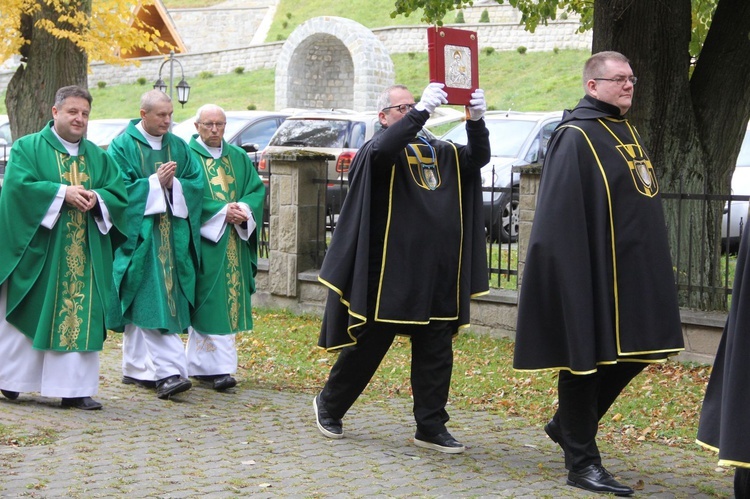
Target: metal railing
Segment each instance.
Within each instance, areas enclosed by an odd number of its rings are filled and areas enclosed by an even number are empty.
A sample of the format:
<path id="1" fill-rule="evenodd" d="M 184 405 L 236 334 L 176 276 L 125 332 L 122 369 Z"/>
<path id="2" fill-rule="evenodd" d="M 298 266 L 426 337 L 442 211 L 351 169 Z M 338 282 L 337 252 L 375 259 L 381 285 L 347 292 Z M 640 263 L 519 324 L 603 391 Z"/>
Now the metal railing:
<path id="1" fill-rule="evenodd" d="M 518 260 L 517 227 L 511 238 L 495 237 L 493 224 L 487 224 L 487 249 L 490 287 L 517 290 L 518 274 Z M 317 241 L 319 247 L 327 248 L 331 237 L 336 227 L 337 215 L 348 187 L 345 182 L 331 180 L 326 178 L 313 180 L 318 189 L 326 189 L 327 194 L 321 197 L 327 200 L 325 205 L 318 208 L 326 213 L 323 218 L 326 228 L 324 241 Z M 692 209 L 689 203 L 721 203 L 728 209 L 727 218 L 732 219 L 732 201 L 750 202 L 750 196 L 676 193 L 661 193 L 665 208 L 671 203 L 678 203 L 676 210 L 691 210 L 705 215 L 709 211 Z M 727 296 L 731 294 L 732 280 L 735 258 L 733 254 L 739 243 L 739 237 L 742 233 L 742 227 L 746 222 L 746 216 L 742 216 L 737 227 L 731 231 L 732 238 L 728 237 L 732 228 L 725 227 L 726 234 L 722 234 L 722 251 L 713 257 L 721 260 L 721 290 Z M 717 287 L 708 285 L 702 282 L 702 276 L 695 272 L 693 262 L 680 260 L 681 248 L 672 248 L 673 262 L 676 282 L 679 290 L 684 293 L 700 293 L 717 292 Z M 494 199 L 506 194 L 510 196 L 511 201 L 504 206 L 488 205 L 485 213 L 491 221 L 503 216 L 509 217 L 513 225 L 517 224 L 518 214 L 518 185 L 514 188 L 483 188 Z M 672 238 L 677 241 L 697 241 L 702 236 L 698 229 L 706 226 L 705 219 L 693 217 L 688 224 L 678 225 L 676 235 Z M 270 235 L 268 204 L 271 189 L 268 189 L 264 224 L 261 232 L 259 255 L 267 258 Z M 269 170 L 262 175 L 267 182 L 271 174 Z M 507 213 L 497 212 L 505 207 L 509 208 Z M 691 306 L 682 302 L 682 306 Z M 513 184 L 517 177 L 512 179 Z"/>

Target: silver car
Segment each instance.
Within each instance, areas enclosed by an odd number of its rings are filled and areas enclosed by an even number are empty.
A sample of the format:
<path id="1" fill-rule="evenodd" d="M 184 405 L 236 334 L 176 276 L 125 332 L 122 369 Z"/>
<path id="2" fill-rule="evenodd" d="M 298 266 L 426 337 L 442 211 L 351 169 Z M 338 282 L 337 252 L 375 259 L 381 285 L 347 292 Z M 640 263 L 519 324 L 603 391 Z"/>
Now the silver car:
<path id="1" fill-rule="evenodd" d="M 519 194 L 520 175 L 512 172 L 513 167 L 543 162 L 549 138 L 562 118 L 562 111 L 544 113 L 532 112 L 508 112 L 488 112 L 485 116 L 486 125 L 490 132 L 491 160 L 482 170 L 482 180 L 486 231 L 491 242 L 515 242 L 518 236 Z M 464 121 L 442 136 L 440 139 L 466 145 L 467 139 Z"/>

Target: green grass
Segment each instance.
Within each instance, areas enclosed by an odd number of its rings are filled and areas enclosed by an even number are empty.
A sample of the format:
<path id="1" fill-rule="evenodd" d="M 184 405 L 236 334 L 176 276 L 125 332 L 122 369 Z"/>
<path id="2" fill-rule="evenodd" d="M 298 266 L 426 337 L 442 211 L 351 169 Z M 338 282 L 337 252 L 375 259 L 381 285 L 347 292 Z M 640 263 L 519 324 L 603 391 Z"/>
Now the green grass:
<path id="1" fill-rule="evenodd" d="M 628 386 L 602 421 L 600 437 L 621 449 L 628 449 L 642 439 L 693 450 L 700 408 L 710 370 L 707 366 L 670 362 L 650 366 Z M 512 369 L 513 341 L 469 333 L 459 333 L 454 343 L 454 368 L 449 404 L 462 409 L 494 412 L 506 419 L 506 424 L 524 424 L 543 425 L 552 415 L 556 407 L 557 374 L 516 372 Z M 261 388 L 314 393 L 321 390 L 336 356 L 316 347 L 321 318 L 309 315 L 297 316 L 285 311 L 256 309 L 254 317 L 255 330 L 251 333 L 238 335 L 237 342 L 241 368 L 250 383 Z M 410 348 L 407 338 L 398 338 L 360 399 L 362 404 L 393 397 L 409 398 L 411 394 L 409 378 Z"/>
<path id="2" fill-rule="evenodd" d="M 402 25 L 421 25 L 422 10 L 420 10 L 407 17 L 401 15 L 391 19 L 390 14 L 395 8 L 395 2 L 375 2 L 368 0 L 350 0 L 344 1 L 322 0 L 309 0 L 302 2 L 295 0 L 280 0 L 274 18 L 265 42 L 273 42 L 287 39 L 294 29 L 305 21 L 314 17 L 323 16 L 332 16 L 352 19 L 368 28 Z M 449 14 L 448 19 L 455 18 Z"/>
<path id="3" fill-rule="evenodd" d="M 560 51 L 552 52 L 519 54 L 515 52 L 498 52 L 480 55 L 480 86 L 485 89 L 489 109 L 501 110 L 536 111 L 556 110 L 573 107 L 582 95 L 579 79 L 580 69 L 588 55 L 585 51 Z M 202 77 L 197 76 L 188 78 L 191 89 L 189 101 L 183 108 L 177 103 L 175 107 L 174 119 L 178 122 L 193 116 L 198 107 L 206 103 L 215 103 L 229 110 L 244 110 L 252 105 L 259 109 L 273 110 L 275 101 L 274 71 L 269 69 Z M 138 83 L 90 88 L 94 98 L 91 119 L 137 117 L 140 96 L 152 87 L 150 81 L 143 85 Z M 407 85 L 418 99 L 428 82 L 427 54 L 393 54 L 396 82 Z M 0 114 L 6 114 L 4 93 L 0 99 Z"/>

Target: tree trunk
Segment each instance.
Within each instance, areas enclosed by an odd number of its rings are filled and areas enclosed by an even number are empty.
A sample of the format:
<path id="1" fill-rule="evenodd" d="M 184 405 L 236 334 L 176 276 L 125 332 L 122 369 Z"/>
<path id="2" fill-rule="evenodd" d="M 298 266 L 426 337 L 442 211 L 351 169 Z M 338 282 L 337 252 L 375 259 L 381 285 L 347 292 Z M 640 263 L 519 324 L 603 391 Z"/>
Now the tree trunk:
<path id="1" fill-rule="evenodd" d="M 57 89 L 69 85 L 79 85 L 87 89 L 87 78 L 88 60 L 87 55 L 68 40 L 57 39 L 49 33 L 34 26 L 37 19 L 59 19 L 59 14 L 49 7 L 46 2 L 42 2 L 42 8 L 33 18 L 26 16 L 22 19 L 22 31 L 31 43 L 21 50 L 26 63 L 20 66 L 8 84 L 5 101 L 14 140 L 22 136 L 39 131 L 51 118 L 51 109 Z M 91 0 L 72 1 L 72 10 L 91 13 Z M 57 21 L 58 26 L 63 25 Z"/>
<path id="2" fill-rule="evenodd" d="M 593 44 L 592 51 L 615 50 L 629 57 L 635 75 L 639 77 L 629 118 L 639 129 L 659 178 L 661 193 L 686 193 L 688 197 L 703 198 L 688 202 L 665 201 L 665 213 L 680 293 L 681 305 L 704 310 L 726 310 L 726 302 L 721 275 L 720 254 L 722 201 L 710 199 L 710 195 L 729 193 L 729 183 L 742 136 L 735 131 L 744 130 L 750 113 L 750 105 L 738 97 L 748 94 L 745 89 L 750 68 L 750 45 L 747 40 L 750 23 L 750 3 L 746 0 L 720 0 L 699 62 L 691 78 L 688 48 L 691 34 L 691 0 L 671 0 L 667 2 L 648 0 L 595 0 Z M 692 275 L 691 282 L 702 284 L 702 292 L 686 284 L 687 275 Z M 724 130 L 733 130 L 733 136 L 718 140 Z"/>

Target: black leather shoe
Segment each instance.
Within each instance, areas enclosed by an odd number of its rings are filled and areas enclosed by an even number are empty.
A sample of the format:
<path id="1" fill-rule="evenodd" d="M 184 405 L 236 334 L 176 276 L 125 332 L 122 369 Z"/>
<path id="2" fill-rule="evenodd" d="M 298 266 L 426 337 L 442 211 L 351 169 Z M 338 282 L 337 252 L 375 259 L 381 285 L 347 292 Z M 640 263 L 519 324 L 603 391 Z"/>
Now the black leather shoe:
<path id="1" fill-rule="evenodd" d="M 564 453 L 564 449 L 561 430 L 558 424 L 552 418 L 544 427 L 544 429 L 549 438 L 554 442 L 558 444 Z"/>
<path id="2" fill-rule="evenodd" d="M 316 418 L 317 427 L 324 436 L 334 439 L 339 439 L 343 438 L 343 427 L 342 420 L 331 417 L 329 413 L 324 408 L 318 404 L 318 395 L 313 400 L 313 406 Z"/>
<path id="3" fill-rule="evenodd" d="M 618 496 L 629 496 L 634 493 L 633 489 L 621 484 L 601 465 L 590 465 L 578 472 L 570 471 L 568 477 L 567 484 L 573 486 L 589 491 L 614 494 Z"/>
<path id="4" fill-rule="evenodd" d="M 19 392 L 12 391 L 8 390 L 0 390 L 0 393 L 6 398 L 10 400 L 14 400 L 18 398 L 19 394 Z"/>
<path id="5" fill-rule="evenodd" d="M 416 446 L 429 449 L 436 450 L 440 452 L 452 454 L 461 453 L 465 451 L 465 446 L 459 442 L 447 431 L 434 436 L 427 436 L 421 433 L 418 429 L 414 438 L 414 442 Z"/>
<path id="6" fill-rule="evenodd" d="M 122 376 L 122 383 L 128 385 L 136 385 L 145 388 L 152 389 L 156 388 L 156 381 L 138 379 L 133 377 L 127 376 Z"/>
<path id="7" fill-rule="evenodd" d="M 156 392 L 158 398 L 163 399 L 167 399 L 173 395 L 186 391 L 192 387 L 192 382 L 189 380 L 178 375 L 174 375 L 160 380 L 156 382 L 157 389 Z"/>
<path id="8" fill-rule="evenodd" d="M 223 391 L 227 389 L 235 387 L 237 383 L 236 379 L 230 375 L 227 374 L 218 376 L 214 379 L 212 384 L 214 390 L 219 391 Z"/>
<path id="9" fill-rule="evenodd" d="M 62 398 L 61 406 L 64 408 L 73 408 L 83 410 L 98 410 L 102 408 L 102 404 L 90 397 L 77 397 L 73 398 Z"/>

